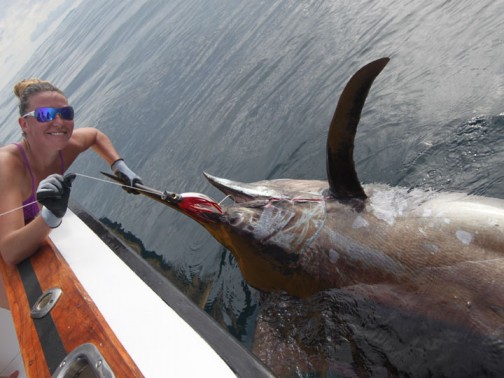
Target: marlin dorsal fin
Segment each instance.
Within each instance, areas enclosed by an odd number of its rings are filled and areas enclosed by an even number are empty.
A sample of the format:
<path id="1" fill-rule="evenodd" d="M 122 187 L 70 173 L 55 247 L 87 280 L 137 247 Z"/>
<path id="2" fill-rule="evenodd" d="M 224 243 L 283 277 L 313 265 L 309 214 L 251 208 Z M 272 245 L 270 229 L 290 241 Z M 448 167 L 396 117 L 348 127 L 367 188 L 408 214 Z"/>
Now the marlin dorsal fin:
<path id="1" fill-rule="evenodd" d="M 327 172 L 331 195 L 336 198 L 348 200 L 353 199 L 365 200 L 367 197 L 360 183 L 356 172 L 353 158 L 354 142 L 356 131 L 364 104 L 370 88 L 374 80 L 383 69 L 388 62 L 390 58 L 382 58 L 368 64 L 360 69 L 354 74 L 345 87 L 340 97 L 331 123 L 327 141 Z"/>

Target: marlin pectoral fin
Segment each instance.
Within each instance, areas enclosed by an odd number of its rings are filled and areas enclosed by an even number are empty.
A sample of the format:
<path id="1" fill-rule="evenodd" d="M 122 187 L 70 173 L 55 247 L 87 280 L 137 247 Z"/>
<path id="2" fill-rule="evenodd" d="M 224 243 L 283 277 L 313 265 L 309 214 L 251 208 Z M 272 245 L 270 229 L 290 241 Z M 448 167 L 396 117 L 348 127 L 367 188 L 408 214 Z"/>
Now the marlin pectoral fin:
<path id="1" fill-rule="evenodd" d="M 339 199 L 359 199 L 364 201 L 367 197 L 360 183 L 356 172 L 353 158 L 354 140 L 356 131 L 364 104 L 370 88 L 374 80 L 389 61 L 389 58 L 381 58 L 366 65 L 354 74 L 345 87 L 341 95 L 331 123 L 327 143 L 327 172 L 331 195 Z"/>

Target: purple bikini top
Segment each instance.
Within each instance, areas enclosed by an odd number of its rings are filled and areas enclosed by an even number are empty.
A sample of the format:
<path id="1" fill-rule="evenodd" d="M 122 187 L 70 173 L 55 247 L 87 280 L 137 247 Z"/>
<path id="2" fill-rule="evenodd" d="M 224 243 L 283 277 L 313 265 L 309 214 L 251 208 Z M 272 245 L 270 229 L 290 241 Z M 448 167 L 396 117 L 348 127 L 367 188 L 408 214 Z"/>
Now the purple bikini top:
<path id="1" fill-rule="evenodd" d="M 36 198 L 36 193 L 35 182 L 33 174 L 28 159 L 24 150 L 22 146 L 18 143 L 14 143 L 18 148 L 22 155 L 26 166 L 30 174 L 31 178 L 32 193 L 23 203 L 23 208 L 25 224 L 27 224 L 37 216 L 40 210 Z M 61 164 L 61 174 L 63 174 L 65 170 L 64 159 L 61 151 L 58 151 L 59 153 Z"/>

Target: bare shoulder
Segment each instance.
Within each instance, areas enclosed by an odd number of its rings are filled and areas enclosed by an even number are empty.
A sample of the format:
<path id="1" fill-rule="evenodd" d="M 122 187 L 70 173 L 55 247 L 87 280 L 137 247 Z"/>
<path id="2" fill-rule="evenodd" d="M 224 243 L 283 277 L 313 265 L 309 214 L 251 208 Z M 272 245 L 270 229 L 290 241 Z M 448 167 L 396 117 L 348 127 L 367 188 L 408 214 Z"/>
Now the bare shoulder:
<path id="1" fill-rule="evenodd" d="M 97 129 L 89 127 L 83 128 L 75 129 L 69 142 L 69 148 L 76 151 L 80 153 L 86 150 L 90 147 L 95 143 L 97 133 L 98 133 Z"/>
<path id="2" fill-rule="evenodd" d="M 23 177 L 25 169 L 21 154 L 15 145 L 7 145 L 0 148 L 0 185 L 16 183 Z"/>
<path id="3" fill-rule="evenodd" d="M 90 127 L 82 127 L 84 128 L 79 128 L 74 130 L 71 138 L 71 141 L 80 142 L 85 142 L 90 140 L 94 140 L 98 131 L 96 128 Z"/>
<path id="4" fill-rule="evenodd" d="M 83 128 L 79 128 L 74 130 L 70 139 L 66 147 L 62 151 L 64 155 L 65 164 L 67 168 L 72 164 L 79 155 L 89 149 L 94 144 L 96 140 L 97 130 L 91 127 L 87 127 Z"/>
<path id="5" fill-rule="evenodd" d="M 0 169 L 18 169 L 23 166 L 22 156 L 19 151 L 15 145 L 12 144 L 0 147 Z"/>

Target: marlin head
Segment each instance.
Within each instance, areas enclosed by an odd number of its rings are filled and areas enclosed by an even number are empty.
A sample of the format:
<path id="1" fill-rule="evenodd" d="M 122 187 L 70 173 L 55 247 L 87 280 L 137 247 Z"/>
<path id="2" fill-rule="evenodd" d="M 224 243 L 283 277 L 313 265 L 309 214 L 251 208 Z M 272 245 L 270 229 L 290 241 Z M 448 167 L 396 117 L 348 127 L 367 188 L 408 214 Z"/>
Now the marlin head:
<path id="1" fill-rule="evenodd" d="M 230 198 L 234 203 L 222 207 L 222 214 L 219 218 L 219 224 L 211 224 L 203 225 L 217 240 L 233 253 L 247 282 L 253 286 L 264 291 L 286 291 L 299 296 L 304 296 L 331 286 L 303 268 L 303 260 L 323 227 L 327 216 L 324 192 L 327 192 L 327 181 L 307 180 L 293 180 L 285 179 L 244 183 L 224 179 L 205 174 L 208 180 Z"/>

